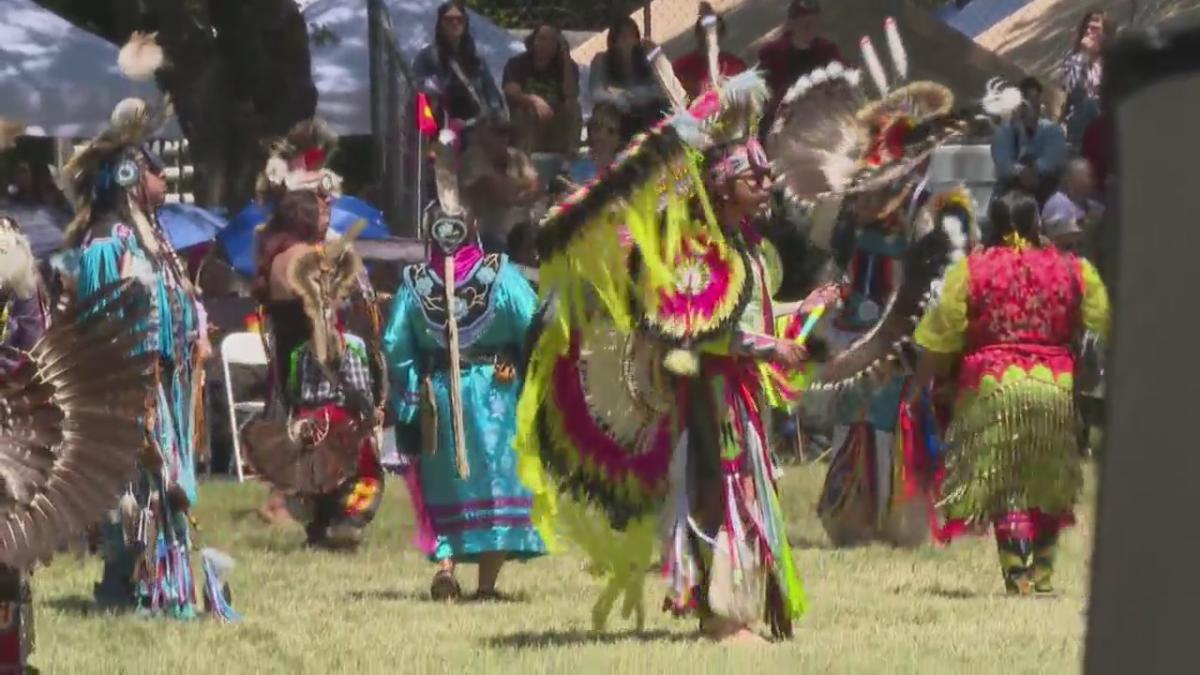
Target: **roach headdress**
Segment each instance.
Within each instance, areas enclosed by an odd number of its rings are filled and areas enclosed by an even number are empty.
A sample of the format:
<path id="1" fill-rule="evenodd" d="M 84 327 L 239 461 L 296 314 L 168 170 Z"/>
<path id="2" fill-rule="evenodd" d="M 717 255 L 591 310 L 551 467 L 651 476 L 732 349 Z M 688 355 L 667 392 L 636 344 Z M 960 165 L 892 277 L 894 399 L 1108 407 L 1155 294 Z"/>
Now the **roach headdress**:
<path id="1" fill-rule="evenodd" d="M 341 194 L 342 180 L 340 176 L 327 168 L 327 162 L 335 149 L 337 137 L 319 116 L 300 121 L 283 137 L 271 142 L 268 148 L 269 158 L 258 181 L 257 190 L 261 199 L 272 190 L 310 190 L 325 195 L 335 196 Z"/>

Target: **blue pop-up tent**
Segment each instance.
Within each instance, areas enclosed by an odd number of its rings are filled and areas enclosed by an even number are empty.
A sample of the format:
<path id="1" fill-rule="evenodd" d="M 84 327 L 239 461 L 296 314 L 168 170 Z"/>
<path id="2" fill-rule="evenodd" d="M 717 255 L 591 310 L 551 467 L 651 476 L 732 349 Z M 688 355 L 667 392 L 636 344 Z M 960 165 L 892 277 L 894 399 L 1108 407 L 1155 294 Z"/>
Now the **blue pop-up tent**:
<path id="1" fill-rule="evenodd" d="M 257 228 L 268 220 L 273 212 L 271 208 L 252 202 L 234 217 L 217 236 L 217 242 L 223 249 L 231 265 L 241 274 L 252 276 L 255 271 L 254 241 Z M 332 210 L 330 228 L 341 235 L 358 221 L 363 219 L 367 225 L 359 237 L 365 240 L 377 240 L 388 239 L 390 235 L 382 213 L 368 203 L 355 197 L 343 196 L 334 201 Z"/>

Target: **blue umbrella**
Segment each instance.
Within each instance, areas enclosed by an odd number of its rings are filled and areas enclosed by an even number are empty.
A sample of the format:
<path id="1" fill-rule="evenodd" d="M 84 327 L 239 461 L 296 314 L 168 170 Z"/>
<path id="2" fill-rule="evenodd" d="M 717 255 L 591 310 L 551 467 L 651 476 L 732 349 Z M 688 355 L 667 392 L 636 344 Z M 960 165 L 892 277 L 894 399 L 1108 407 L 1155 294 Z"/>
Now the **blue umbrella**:
<path id="1" fill-rule="evenodd" d="M 217 236 L 217 242 L 222 246 L 231 265 L 241 274 L 252 276 L 255 271 L 254 243 L 256 229 L 270 218 L 274 210 L 274 205 L 265 206 L 253 201 L 234 217 Z M 365 220 L 367 224 L 359 239 L 368 240 L 388 239 L 390 235 L 382 213 L 368 203 L 355 197 L 343 196 L 334 201 L 332 208 L 330 227 L 336 232 L 343 235 L 357 220 Z"/>
<path id="2" fill-rule="evenodd" d="M 178 251 L 200 244 L 213 241 L 227 225 L 226 220 L 206 209 L 190 204 L 164 204 L 158 211 L 159 223 L 173 247 Z"/>
<path id="3" fill-rule="evenodd" d="M 340 234 L 346 233 L 354 223 L 360 220 L 366 221 L 366 226 L 359 238 L 366 240 L 386 239 L 391 236 L 381 212 L 370 204 L 358 198 L 350 196 L 344 196 L 336 199 L 332 206 L 330 227 Z"/>

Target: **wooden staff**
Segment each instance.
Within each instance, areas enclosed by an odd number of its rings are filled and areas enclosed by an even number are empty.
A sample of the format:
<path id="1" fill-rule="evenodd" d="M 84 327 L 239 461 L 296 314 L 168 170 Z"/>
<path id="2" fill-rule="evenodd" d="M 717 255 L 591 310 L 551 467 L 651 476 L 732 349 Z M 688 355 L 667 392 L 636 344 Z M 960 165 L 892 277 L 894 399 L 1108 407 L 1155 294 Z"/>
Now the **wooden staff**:
<path id="1" fill-rule="evenodd" d="M 446 255 L 443 274 L 446 302 L 447 324 L 446 322 L 447 346 L 449 353 L 449 380 L 452 427 L 455 444 L 457 469 L 459 477 L 464 480 L 471 476 L 467 459 L 461 388 L 461 378 L 458 328 L 454 312 L 455 294 L 455 271 L 454 256 Z"/>

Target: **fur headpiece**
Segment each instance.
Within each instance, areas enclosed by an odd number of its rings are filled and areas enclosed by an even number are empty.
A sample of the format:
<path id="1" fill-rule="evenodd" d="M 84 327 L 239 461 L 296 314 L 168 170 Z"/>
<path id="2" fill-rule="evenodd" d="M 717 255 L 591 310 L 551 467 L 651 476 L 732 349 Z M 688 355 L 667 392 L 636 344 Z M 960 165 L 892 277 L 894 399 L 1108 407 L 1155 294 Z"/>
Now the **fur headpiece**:
<path id="1" fill-rule="evenodd" d="M 337 329 L 337 309 L 355 286 L 363 269 L 362 260 L 353 249 L 353 243 L 365 225 L 361 220 L 345 236 L 311 248 L 289 261 L 286 272 L 288 284 L 301 300 L 312 327 L 311 350 L 319 363 L 333 370 L 341 357 L 343 345 Z"/>
<path id="2" fill-rule="evenodd" d="M 25 300 L 33 297 L 37 291 L 37 281 L 36 260 L 27 238 L 12 218 L 0 217 L 0 296 L 11 294 L 19 299 Z"/>
<path id="3" fill-rule="evenodd" d="M 869 36 L 861 40 L 864 67 L 878 96 L 872 97 L 864 90 L 862 72 L 835 62 L 800 78 L 785 95 L 769 141 L 776 172 L 796 198 L 808 199 L 829 195 L 873 190 L 908 176 L 937 147 L 961 133 L 968 118 L 980 111 L 1001 116 L 1014 99 L 1006 89 L 990 82 L 987 94 L 977 105 L 956 111 L 953 93 L 937 82 L 919 81 L 908 83 L 908 57 L 893 18 L 885 21 L 885 31 L 895 77 L 888 76 Z"/>

